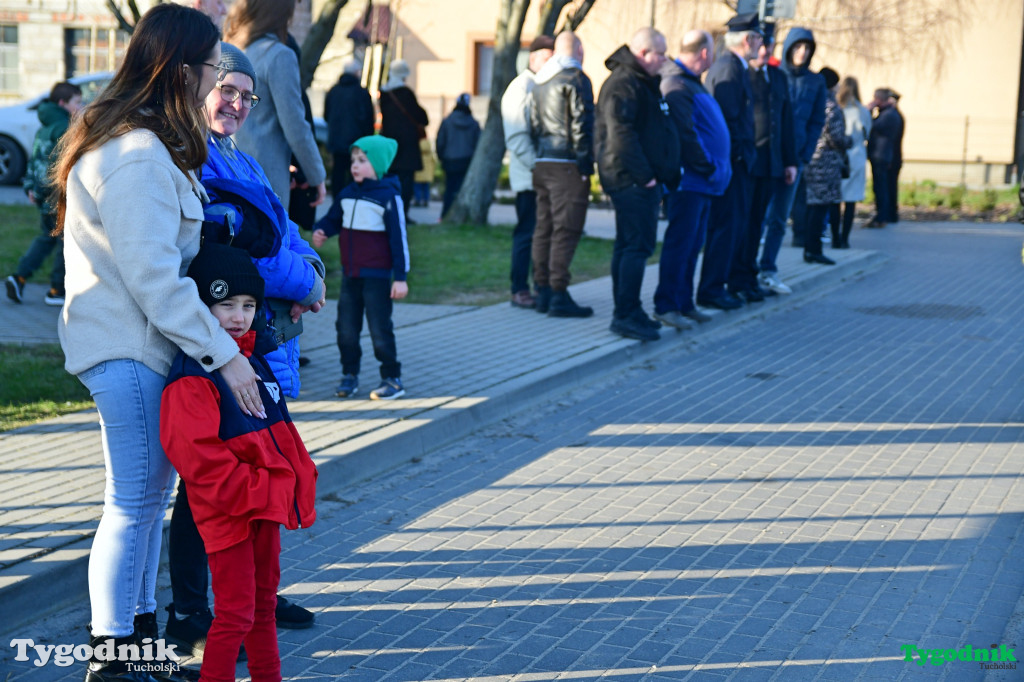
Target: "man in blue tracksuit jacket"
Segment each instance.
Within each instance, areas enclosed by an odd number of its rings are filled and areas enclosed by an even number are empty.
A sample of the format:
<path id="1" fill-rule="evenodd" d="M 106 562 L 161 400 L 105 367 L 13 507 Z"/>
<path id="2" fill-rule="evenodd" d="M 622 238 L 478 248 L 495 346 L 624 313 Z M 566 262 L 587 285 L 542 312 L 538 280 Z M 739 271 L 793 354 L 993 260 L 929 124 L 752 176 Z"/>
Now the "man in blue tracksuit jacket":
<path id="1" fill-rule="evenodd" d="M 802 246 L 806 200 L 803 179 L 803 169 L 812 157 L 825 122 L 826 89 L 823 77 L 809 68 L 816 46 L 812 31 L 802 27 L 794 27 L 789 32 L 784 43 L 781 67 L 788 79 L 794 126 L 794 138 L 798 157 L 797 178 L 792 184 L 780 186 L 770 201 L 766 214 L 767 230 L 759 270 L 769 276 L 777 274 L 776 258 L 785 232 L 786 222 L 792 213 L 794 246 Z"/>
<path id="2" fill-rule="evenodd" d="M 705 322 L 711 318 L 694 307 L 693 286 L 697 258 L 703 243 L 710 212 L 711 198 L 723 194 L 731 177 L 730 138 L 727 124 L 717 102 L 701 84 L 700 76 L 714 61 L 714 43 L 711 35 L 703 31 L 691 31 L 685 34 L 677 60 L 666 62 L 661 71 L 661 88 L 680 139 L 680 166 L 683 174 L 679 185 L 668 195 L 667 208 L 669 221 L 664 238 L 659 268 L 659 282 L 654 297 L 655 317 L 665 324 L 681 329 L 690 326 L 684 318 Z"/>

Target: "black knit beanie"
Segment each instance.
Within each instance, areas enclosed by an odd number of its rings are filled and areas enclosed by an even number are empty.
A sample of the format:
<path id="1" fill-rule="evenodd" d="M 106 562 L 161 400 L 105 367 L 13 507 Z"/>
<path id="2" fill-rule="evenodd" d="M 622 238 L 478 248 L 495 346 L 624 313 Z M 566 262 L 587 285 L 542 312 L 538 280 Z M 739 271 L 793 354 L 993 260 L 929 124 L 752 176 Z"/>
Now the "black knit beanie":
<path id="1" fill-rule="evenodd" d="M 211 306 L 228 298 L 240 295 L 249 295 L 255 298 L 258 306 L 262 304 L 264 297 L 265 283 L 247 252 L 241 249 L 217 243 L 205 242 L 189 266 L 187 275 L 196 282 L 200 298 L 206 305 Z"/>

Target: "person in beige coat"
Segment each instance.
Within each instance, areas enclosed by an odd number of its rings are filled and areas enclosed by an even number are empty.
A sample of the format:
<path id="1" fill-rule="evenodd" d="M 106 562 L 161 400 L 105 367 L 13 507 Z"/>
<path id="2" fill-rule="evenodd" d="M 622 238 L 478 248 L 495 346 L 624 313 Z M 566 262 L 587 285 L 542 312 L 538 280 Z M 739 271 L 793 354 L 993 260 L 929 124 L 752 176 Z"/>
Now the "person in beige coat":
<path id="1" fill-rule="evenodd" d="M 99 410 L 106 474 L 103 514 L 96 532 L 89 563 L 92 648 L 111 640 L 115 647 L 157 637 L 155 588 L 164 516 L 175 474 L 159 442 L 160 397 L 171 362 L 179 348 L 209 372 L 219 372 L 240 408 L 249 414 L 265 415 L 252 367 L 201 300 L 194 282 L 183 275 L 199 248 L 204 191 L 195 174 L 207 157 L 201 106 L 216 82 L 220 55 L 219 32 L 209 18 L 194 9 L 163 3 L 146 12 L 138 24 L 119 71 L 103 94 L 70 126 L 54 174 L 59 227 L 65 238 L 66 299 L 58 326 L 67 369 L 87 386 Z M 89 679 L 152 682 L 148 675 L 130 669 L 126 662 L 95 659 L 89 662 Z"/>

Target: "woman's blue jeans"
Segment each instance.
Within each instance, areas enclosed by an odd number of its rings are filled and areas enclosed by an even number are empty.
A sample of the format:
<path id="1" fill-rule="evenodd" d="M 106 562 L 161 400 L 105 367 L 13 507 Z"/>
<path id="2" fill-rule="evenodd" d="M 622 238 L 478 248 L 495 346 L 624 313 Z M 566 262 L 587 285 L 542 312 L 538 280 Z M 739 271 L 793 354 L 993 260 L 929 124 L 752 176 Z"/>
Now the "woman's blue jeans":
<path id="1" fill-rule="evenodd" d="M 161 543 L 162 523 L 174 482 L 174 471 L 160 444 L 160 404 L 165 378 L 136 360 L 121 359 L 102 362 L 77 376 L 93 397 L 99 412 L 106 473 L 103 513 L 93 541 L 88 573 L 93 635 L 123 637 L 133 633 L 135 614 L 156 611 L 155 590 Z"/>

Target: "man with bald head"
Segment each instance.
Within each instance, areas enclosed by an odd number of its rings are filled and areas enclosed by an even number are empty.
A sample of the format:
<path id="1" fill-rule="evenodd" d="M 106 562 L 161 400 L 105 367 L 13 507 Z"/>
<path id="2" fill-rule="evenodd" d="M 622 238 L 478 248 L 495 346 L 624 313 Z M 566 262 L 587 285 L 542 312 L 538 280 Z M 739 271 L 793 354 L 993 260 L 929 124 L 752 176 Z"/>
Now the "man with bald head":
<path id="1" fill-rule="evenodd" d="M 712 318 L 695 307 L 693 287 L 696 263 L 708 224 L 712 198 L 723 194 L 731 176 L 729 130 L 718 103 L 701 84 L 700 77 L 714 62 L 714 44 L 710 33 L 694 30 L 684 35 L 677 59 L 668 61 L 662 69 L 661 90 L 665 97 L 680 140 L 679 165 L 682 169 L 682 178 L 678 186 L 669 192 L 667 200 L 668 226 L 665 233 L 659 266 L 659 282 L 654 297 L 654 317 L 662 323 L 680 330 L 691 327 L 689 321 L 706 322 Z"/>
<path id="2" fill-rule="evenodd" d="M 679 182 L 679 141 L 675 126 L 669 116 L 669 107 L 661 97 L 659 72 L 666 59 L 667 46 L 664 36 L 652 28 L 646 27 L 636 31 L 628 45 L 621 45 L 604 63 L 612 72 L 602 87 L 598 102 L 596 135 L 598 166 L 601 182 L 615 209 L 616 235 L 611 266 L 614 303 L 611 331 L 624 337 L 648 341 L 658 340 L 660 323 L 648 317 L 642 307 L 640 296 L 646 262 L 656 247 L 657 220 L 661 196 L 660 183 L 675 189 Z"/>
<path id="3" fill-rule="evenodd" d="M 570 266 L 583 231 L 594 164 L 593 149 L 594 107 L 592 84 L 582 69 L 583 45 L 575 34 L 565 31 L 555 38 L 553 55 L 535 76 L 529 115 L 531 137 L 536 148 L 536 162 L 532 173 L 537 205 L 537 219 L 532 248 L 534 279 L 537 288 L 536 311 L 553 317 L 589 317 L 594 313 L 591 307 L 578 305 L 569 294 Z"/>

